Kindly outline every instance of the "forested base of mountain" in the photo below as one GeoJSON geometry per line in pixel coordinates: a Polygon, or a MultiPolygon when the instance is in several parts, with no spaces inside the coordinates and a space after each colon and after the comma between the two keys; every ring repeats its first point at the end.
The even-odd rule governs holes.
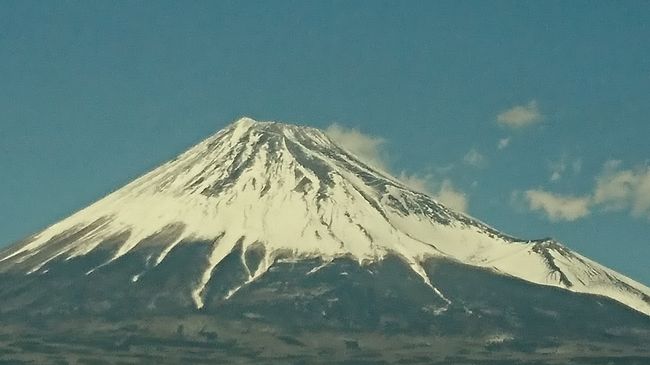
{"type": "Polygon", "coordinates": [[[393,256],[369,265],[360,265],[355,260],[343,257],[325,265],[318,260],[278,261],[260,278],[247,284],[239,253],[235,252],[218,266],[204,294],[206,307],[197,309],[190,300],[190,288],[172,284],[192,269],[192,255],[172,254],[170,261],[176,264],[175,275],[166,275],[165,265],[136,282],[130,281],[131,265],[138,257],[127,256],[115,266],[106,266],[90,275],[84,275],[85,265],[67,261],[52,265],[47,275],[16,276],[9,273],[0,275],[0,363],[176,364],[217,363],[286,363],[362,364],[366,363],[463,364],[650,364],[650,318],[606,297],[575,293],[558,288],[538,285],[445,259],[432,259],[423,264],[433,289],[399,257],[393,256]]]}
{"type": "Polygon", "coordinates": [[[533,342],[504,336],[480,337],[403,334],[389,334],[384,331],[303,331],[274,326],[255,319],[231,320],[214,316],[196,315],[182,318],[170,317],[158,317],[129,321],[111,321],[96,318],[82,317],[27,323],[19,321],[5,321],[0,328],[0,364],[130,364],[141,363],[174,364],[226,363],[303,364],[535,364],[543,365],[572,364],[604,364],[647,365],[650,361],[650,349],[642,344],[623,345],[597,341],[558,341],[548,340],[533,342]]]}

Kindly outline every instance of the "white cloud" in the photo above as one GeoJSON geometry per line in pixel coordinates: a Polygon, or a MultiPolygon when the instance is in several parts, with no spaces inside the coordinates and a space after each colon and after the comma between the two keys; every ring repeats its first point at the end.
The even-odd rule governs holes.
{"type": "Polygon", "coordinates": [[[398,179],[408,187],[412,189],[426,194],[433,195],[432,189],[431,188],[433,184],[433,180],[431,175],[427,175],[423,176],[412,174],[408,174],[404,171],[399,174],[398,179]]]}
{"type": "Polygon", "coordinates": [[[487,159],[479,152],[475,149],[472,149],[464,156],[463,161],[467,164],[476,167],[483,167],[487,164],[487,159]]]}
{"type": "Polygon", "coordinates": [[[469,202],[466,194],[456,188],[450,179],[443,179],[441,183],[437,183],[433,175],[426,175],[422,176],[409,174],[402,172],[399,176],[399,180],[412,189],[429,195],[442,204],[452,209],[462,212],[467,212],[468,210],[469,202]]]}
{"type": "Polygon", "coordinates": [[[381,169],[387,172],[387,163],[383,149],[386,142],[383,138],[366,134],[356,129],[341,126],[335,123],[329,126],[325,131],[328,135],[342,146],[359,157],[365,162],[373,166],[381,169]]]}
{"type": "Polygon", "coordinates": [[[628,203],[633,193],[633,186],[635,178],[631,171],[627,170],[619,170],[622,161],[612,161],[611,160],[605,164],[603,173],[596,179],[597,184],[594,193],[594,202],[601,204],[608,210],[623,210],[628,203]]]}
{"type": "Polygon", "coordinates": [[[624,170],[620,169],[621,165],[621,161],[608,161],[605,165],[603,173],[596,179],[596,186],[593,195],[593,202],[600,205],[606,210],[629,210],[632,215],[638,217],[645,216],[650,218],[650,167],[647,166],[634,169],[628,169],[624,170]]]}
{"type": "Polygon", "coordinates": [[[459,190],[455,188],[450,180],[444,179],[438,191],[434,194],[434,198],[443,204],[452,209],[463,212],[467,212],[469,203],[466,194],[459,190]]]}
{"type": "Polygon", "coordinates": [[[558,181],[561,179],[569,172],[575,175],[579,174],[581,170],[582,166],[582,158],[576,158],[572,160],[565,155],[561,159],[557,161],[553,161],[549,162],[549,169],[551,173],[549,179],[552,183],[558,181]]]}
{"type": "Polygon", "coordinates": [[[558,161],[552,162],[549,163],[549,168],[551,172],[551,176],[550,176],[549,180],[553,182],[560,180],[562,176],[566,170],[567,166],[565,157],[564,157],[558,161]]]}
{"type": "MultiPolygon", "coordinates": [[[[366,162],[389,173],[388,166],[384,149],[386,142],[384,138],[368,135],[358,130],[344,127],[337,124],[332,124],[326,129],[326,133],[339,144],[353,153],[366,162]]],[[[448,207],[455,210],[466,212],[469,204],[467,196],[461,191],[457,189],[449,179],[442,179],[442,183],[431,175],[409,174],[405,172],[400,172],[398,179],[407,186],[417,191],[427,194],[448,207]]],[[[477,155],[470,155],[472,162],[482,162],[484,158],[477,152],[473,150],[477,155]]],[[[452,165],[439,169],[436,174],[448,173],[454,167],[452,165]]]]}
{"type": "Polygon", "coordinates": [[[498,123],[504,126],[515,128],[519,128],[528,126],[540,121],[542,117],[536,101],[533,100],[524,105],[518,105],[506,110],[505,110],[498,114],[497,119],[498,123]]]}
{"type": "Polygon", "coordinates": [[[551,181],[556,181],[560,180],[562,176],[560,171],[553,171],[549,179],[551,181]]]}
{"type": "Polygon", "coordinates": [[[590,197],[582,197],[564,196],[552,193],[542,190],[527,190],[524,195],[528,203],[531,210],[544,212],[550,220],[557,221],[563,220],[566,221],[572,221],[586,216],[590,214],[590,197]]]}
{"type": "Polygon", "coordinates": [[[500,150],[504,149],[509,146],[511,138],[510,137],[506,137],[506,138],[499,139],[497,146],[497,149],[500,150]]]}
{"type": "MultiPolygon", "coordinates": [[[[650,219],[650,166],[638,167],[634,169],[621,169],[622,161],[607,161],[604,166],[603,172],[596,178],[596,183],[592,192],[583,196],[564,196],[539,189],[527,190],[524,196],[530,210],[544,212],[548,218],[555,221],[562,220],[572,221],[589,215],[591,211],[597,210],[604,211],[629,211],[633,217],[646,217],[650,219]]],[[[576,174],[581,168],[581,160],[576,160],[570,165],[576,174]]],[[[555,172],[551,177],[552,181],[555,176],[555,172]]]]}

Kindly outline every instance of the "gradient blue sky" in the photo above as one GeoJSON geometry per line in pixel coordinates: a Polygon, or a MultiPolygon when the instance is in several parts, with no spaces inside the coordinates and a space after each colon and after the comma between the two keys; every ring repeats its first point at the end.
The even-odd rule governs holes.
{"type": "Polygon", "coordinates": [[[526,238],[554,237],[576,250],[646,284],[650,284],[650,46],[650,6],[647,1],[604,2],[515,1],[384,2],[374,1],[214,1],[60,2],[2,1],[0,12],[0,247],[57,221],[170,158],[239,117],[290,122],[325,128],[338,123],[338,131],[363,143],[396,175],[404,175],[436,196],[444,191],[463,195],[469,213],[506,232],[526,238]],[[507,139],[508,145],[499,150],[498,142],[507,139]]]}

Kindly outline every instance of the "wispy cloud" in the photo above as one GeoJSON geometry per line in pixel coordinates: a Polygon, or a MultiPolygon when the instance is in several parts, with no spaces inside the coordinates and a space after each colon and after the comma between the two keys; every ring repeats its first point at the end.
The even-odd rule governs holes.
{"type": "MultiPolygon", "coordinates": [[[[645,217],[650,219],[650,167],[646,166],[629,169],[621,169],[622,161],[607,161],[604,166],[602,173],[596,178],[596,183],[592,191],[580,196],[563,195],[539,189],[527,190],[523,195],[530,210],[543,212],[551,221],[572,221],[586,216],[595,211],[628,211],[633,217],[645,217]]],[[[581,164],[574,161],[571,167],[575,170],[580,168],[581,164]]],[[[555,175],[550,175],[552,180],[555,175]]]]}
{"type": "Polygon", "coordinates": [[[444,179],[438,190],[434,195],[434,196],[438,201],[447,206],[458,211],[467,212],[469,207],[469,202],[466,194],[459,190],[454,186],[450,180],[444,179]]]}
{"type": "Polygon", "coordinates": [[[541,190],[527,190],[524,194],[530,209],[534,211],[542,211],[547,217],[553,221],[572,221],[586,216],[590,214],[590,201],[589,197],[583,197],[565,196],[541,190]]]}
{"type": "Polygon", "coordinates": [[[536,101],[532,100],[526,104],[514,106],[498,114],[497,120],[500,125],[513,128],[522,128],[537,123],[543,118],[536,101]]]}
{"type": "Polygon", "coordinates": [[[466,194],[460,190],[456,188],[450,179],[443,179],[442,182],[437,182],[433,175],[420,175],[408,174],[403,172],[399,175],[399,179],[406,185],[414,190],[422,192],[431,196],[436,200],[446,206],[452,209],[463,212],[467,212],[469,207],[469,200],[466,194]]]}
{"type": "MultiPolygon", "coordinates": [[[[429,174],[408,173],[402,172],[394,175],[407,186],[415,190],[429,195],[438,201],[452,209],[464,212],[468,210],[469,202],[467,196],[463,192],[456,188],[450,179],[446,178],[435,178],[444,172],[449,172],[453,167],[453,165],[441,169],[436,172],[436,176],[429,174]]],[[[391,174],[386,156],[385,150],[386,139],[366,134],[357,129],[349,128],[336,124],[332,124],[326,129],[326,133],[339,144],[353,153],[366,162],[391,174]]],[[[479,154],[476,156],[472,156],[476,163],[483,156],[479,154]]]]}
{"type": "Polygon", "coordinates": [[[335,123],[328,127],[325,132],[342,146],[359,157],[367,163],[382,170],[387,171],[387,166],[386,155],[383,150],[386,140],[380,137],[370,135],[353,128],[348,128],[335,123]]]}
{"type": "Polygon", "coordinates": [[[575,176],[581,172],[582,166],[582,158],[570,158],[564,155],[558,160],[549,162],[550,175],[549,179],[552,183],[560,180],[568,173],[569,173],[575,176]]]}
{"type": "Polygon", "coordinates": [[[508,147],[510,143],[511,139],[510,137],[506,137],[506,138],[499,139],[497,146],[498,151],[499,150],[502,150],[508,147]]]}
{"type": "Polygon", "coordinates": [[[605,210],[629,210],[632,215],[638,217],[644,216],[650,218],[650,167],[646,166],[633,169],[621,169],[622,162],[613,160],[605,164],[603,173],[598,177],[593,197],[594,204],[600,204],[605,210]]]}
{"type": "Polygon", "coordinates": [[[463,159],[463,162],[469,165],[476,167],[484,167],[487,163],[487,158],[475,149],[473,147],[471,150],[466,153],[463,159]]]}
{"type": "Polygon", "coordinates": [[[433,182],[433,175],[424,175],[410,174],[403,171],[399,174],[398,179],[407,186],[412,189],[426,194],[433,195],[433,188],[432,190],[433,182]]]}

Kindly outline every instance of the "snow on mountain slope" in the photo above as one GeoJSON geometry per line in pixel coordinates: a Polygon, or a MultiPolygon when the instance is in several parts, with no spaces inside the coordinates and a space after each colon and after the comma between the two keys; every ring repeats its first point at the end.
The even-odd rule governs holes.
{"type": "Polygon", "coordinates": [[[410,189],[390,175],[372,168],[338,145],[320,130],[271,122],[259,122],[243,118],[177,157],[86,208],[1,253],[0,262],[5,267],[24,270],[29,274],[45,270],[48,261],[84,255],[104,245],[117,244],[112,258],[103,265],[146,244],[163,244],[154,260],[157,266],[174,246],[197,240],[216,241],[208,263],[192,294],[197,308],[203,307],[203,292],[217,264],[240,243],[245,250],[253,245],[264,245],[266,255],[257,269],[249,274],[248,283],[263,275],[280,253],[298,258],[319,257],[327,261],[343,255],[355,257],[361,264],[380,260],[388,253],[398,253],[442,299],[447,300],[426,275],[420,263],[428,257],[437,256],[446,257],[539,284],[555,286],[578,292],[597,294],[612,298],[650,316],[650,289],[630,279],[569,250],[553,240],[522,241],[503,234],[475,219],[449,209],[423,194],[410,189]],[[153,235],[174,226],[181,232],[170,242],[152,240],[153,235]],[[38,258],[37,264],[20,265],[30,258],[38,258]],[[119,236],[126,240],[110,240],[119,236]]]}

